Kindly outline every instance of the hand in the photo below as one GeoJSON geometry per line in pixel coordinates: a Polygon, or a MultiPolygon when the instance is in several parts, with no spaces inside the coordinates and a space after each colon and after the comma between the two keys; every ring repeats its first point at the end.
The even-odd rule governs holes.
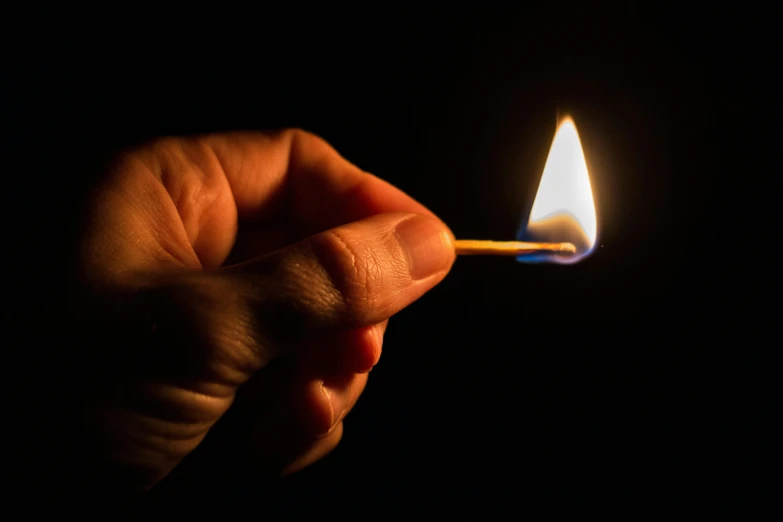
{"type": "Polygon", "coordinates": [[[343,420],[366,385],[368,371],[377,363],[388,319],[442,280],[454,261],[453,235],[432,213],[398,189],[348,163],[320,138],[302,131],[290,130],[272,134],[250,133],[161,140],[121,156],[92,198],[79,262],[86,295],[80,304],[87,330],[93,332],[81,377],[88,401],[87,417],[104,477],[122,487],[143,490],[157,483],[191,453],[231,407],[249,419],[245,433],[234,434],[236,446],[248,449],[254,466],[284,474],[299,470],[330,452],[342,437],[343,420]]]}

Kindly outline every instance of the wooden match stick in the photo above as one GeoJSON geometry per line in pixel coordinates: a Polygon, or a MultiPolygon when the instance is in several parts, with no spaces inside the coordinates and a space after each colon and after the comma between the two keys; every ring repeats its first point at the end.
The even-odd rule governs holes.
{"type": "Polygon", "coordinates": [[[549,252],[565,254],[572,254],[576,253],[576,248],[574,244],[568,242],[556,243],[523,242],[517,241],[505,241],[505,242],[485,240],[455,240],[456,253],[459,255],[485,255],[514,256],[526,254],[534,252],[549,252]]]}

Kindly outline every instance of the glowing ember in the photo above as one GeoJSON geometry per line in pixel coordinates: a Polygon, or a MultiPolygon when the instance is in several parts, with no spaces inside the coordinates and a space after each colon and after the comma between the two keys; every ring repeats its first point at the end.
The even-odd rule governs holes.
{"type": "Polygon", "coordinates": [[[518,239],[525,241],[552,242],[572,242],[578,250],[575,255],[565,256],[554,253],[538,253],[517,257],[520,262],[550,262],[568,264],[581,260],[592,252],[596,242],[597,232],[596,214],[588,171],[578,134],[572,118],[565,118],[559,125],[552,144],[529,218],[521,227],[518,239]]]}

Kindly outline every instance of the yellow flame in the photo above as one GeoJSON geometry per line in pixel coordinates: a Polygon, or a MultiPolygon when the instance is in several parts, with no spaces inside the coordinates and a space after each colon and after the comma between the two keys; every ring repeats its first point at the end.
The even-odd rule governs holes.
{"type": "Polygon", "coordinates": [[[550,150],[528,222],[528,229],[534,233],[538,230],[539,234],[548,240],[576,242],[578,259],[590,252],[595,244],[597,235],[597,219],[589,175],[578,133],[572,118],[565,118],[559,125],[550,150]]]}

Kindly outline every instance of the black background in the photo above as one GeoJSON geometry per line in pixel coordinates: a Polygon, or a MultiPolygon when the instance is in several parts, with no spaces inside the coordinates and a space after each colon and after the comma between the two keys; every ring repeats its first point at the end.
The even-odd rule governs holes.
{"type": "Polygon", "coordinates": [[[773,88],[765,80],[772,37],[763,27],[763,13],[723,13],[662,7],[552,5],[513,8],[449,6],[258,9],[252,12],[215,10],[196,20],[154,12],[108,17],[89,32],[64,23],[57,32],[24,33],[9,45],[2,110],[7,128],[4,182],[11,187],[3,217],[13,246],[4,255],[16,310],[36,310],[56,298],[70,246],[81,194],[106,153],[157,135],[299,126],[321,135],[353,162],[402,188],[438,214],[459,237],[512,239],[523,214],[529,211],[560,113],[574,116],[588,162],[598,211],[599,245],[593,256],[575,266],[528,266],[503,258],[464,258],[441,285],[391,321],[381,363],[372,372],[368,389],[348,419],[343,444],[325,461],[267,491],[244,478],[211,499],[264,508],[339,510],[363,500],[406,507],[424,499],[449,507],[471,502],[522,509],[547,502],[565,506],[583,495],[603,503],[639,494],[657,501],[710,492],[713,484],[734,484],[754,460],[738,436],[754,418],[734,393],[752,379],[739,369],[717,374],[714,366],[753,345],[747,333],[758,324],[753,302],[752,268],[743,247],[721,245],[744,237],[740,217],[756,211],[756,198],[770,178],[760,153],[773,88]]]}

